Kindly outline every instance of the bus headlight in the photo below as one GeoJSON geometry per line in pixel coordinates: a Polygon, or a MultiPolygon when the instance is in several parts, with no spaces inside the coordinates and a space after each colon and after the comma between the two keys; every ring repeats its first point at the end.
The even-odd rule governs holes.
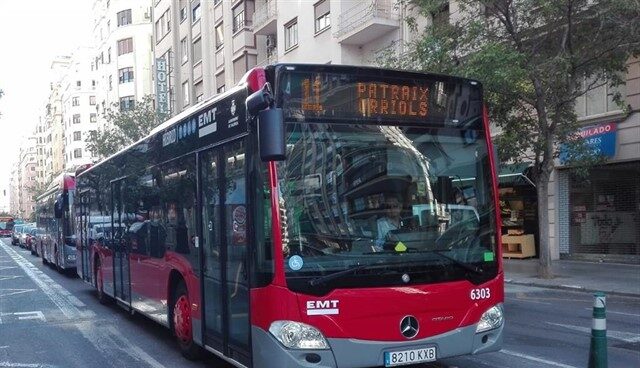
{"type": "Polygon", "coordinates": [[[482,332],[496,328],[502,325],[503,321],[503,311],[501,306],[494,306],[489,309],[482,315],[478,324],[476,328],[476,333],[482,332]]]}
{"type": "Polygon", "coordinates": [[[322,333],[314,327],[302,323],[291,321],[275,321],[270,326],[269,331],[275,338],[287,348],[296,349],[329,349],[328,344],[322,333]]]}

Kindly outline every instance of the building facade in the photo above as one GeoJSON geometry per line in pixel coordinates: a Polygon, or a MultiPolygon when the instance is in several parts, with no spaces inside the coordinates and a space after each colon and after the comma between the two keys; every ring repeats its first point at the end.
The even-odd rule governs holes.
{"type": "MultiPolygon", "coordinates": [[[[153,8],[154,36],[154,59],[164,58],[168,66],[168,80],[167,97],[173,115],[234,85],[251,67],[283,62],[328,63],[362,65],[374,65],[381,55],[388,52],[402,52],[403,45],[414,37],[404,19],[408,14],[417,16],[406,7],[391,0],[326,0],[316,1],[256,0],[219,0],[211,1],[191,0],[157,0],[153,8]]],[[[432,21],[418,17],[419,23],[432,21]]]]}
{"type": "Polygon", "coordinates": [[[576,111],[582,126],[580,134],[587,144],[600,152],[605,158],[605,164],[592,168],[587,178],[576,176],[561,161],[553,174],[549,190],[549,223],[552,249],[554,257],[575,257],[602,260],[640,261],[640,58],[629,59],[625,85],[619,91],[623,98],[623,107],[613,101],[614,91],[604,82],[576,101],[576,111]]]}
{"type": "Polygon", "coordinates": [[[93,26],[93,39],[92,43],[93,55],[90,70],[95,72],[96,85],[96,97],[98,128],[102,128],[107,123],[102,116],[105,110],[116,105],[121,109],[128,109],[134,106],[135,102],[152,93],[152,41],[151,14],[152,0],[94,0],[92,11],[94,17],[93,26]]]}
{"type": "Polygon", "coordinates": [[[91,70],[91,60],[92,50],[86,47],[82,47],[75,50],[70,59],[70,63],[60,82],[63,135],[63,149],[62,153],[63,161],[63,172],[75,172],[76,167],[93,162],[93,157],[91,151],[87,149],[87,138],[97,130],[97,82],[95,76],[95,71],[91,70]]]}

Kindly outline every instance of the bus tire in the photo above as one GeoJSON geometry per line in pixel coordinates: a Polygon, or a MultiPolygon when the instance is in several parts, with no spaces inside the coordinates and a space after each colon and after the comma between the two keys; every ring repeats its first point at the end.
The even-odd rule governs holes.
{"type": "Polygon", "coordinates": [[[172,330],[175,336],[182,355],[189,360],[198,360],[202,354],[202,349],[193,341],[191,313],[191,304],[186,286],[181,279],[175,286],[172,293],[172,305],[170,311],[170,322],[172,330]]]}
{"type": "Polygon", "coordinates": [[[96,289],[96,295],[98,300],[100,304],[107,305],[110,301],[108,295],[104,293],[104,287],[103,278],[100,260],[96,260],[94,270],[94,282],[96,289]]]}

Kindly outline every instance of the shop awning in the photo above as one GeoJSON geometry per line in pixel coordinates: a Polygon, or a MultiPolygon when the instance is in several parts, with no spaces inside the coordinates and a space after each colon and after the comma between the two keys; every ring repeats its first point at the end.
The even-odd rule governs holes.
{"type": "Polygon", "coordinates": [[[500,165],[498,178],[499,186],[504,187],[512,186],[529,185],[535,187],[534,183],[527,174],[529,174],[530,168],[532,167],[532,163],[524,162],[523,163],[503,164],[500,165]]]}

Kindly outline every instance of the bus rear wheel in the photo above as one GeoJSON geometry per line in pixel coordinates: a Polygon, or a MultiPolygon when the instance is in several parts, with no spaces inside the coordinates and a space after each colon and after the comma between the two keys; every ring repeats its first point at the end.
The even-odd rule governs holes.
{"type": "Polygon", "coordinates": [[[190,360],[196,360],[200,358],[202,351],[200,347],[193,341],[192,326],[191,305],[187,289],[184,282],[180,281],[174,288],[171,318],[171,322],[172,328],[177,340],[178,345],[183,356],[190,360]]]}

